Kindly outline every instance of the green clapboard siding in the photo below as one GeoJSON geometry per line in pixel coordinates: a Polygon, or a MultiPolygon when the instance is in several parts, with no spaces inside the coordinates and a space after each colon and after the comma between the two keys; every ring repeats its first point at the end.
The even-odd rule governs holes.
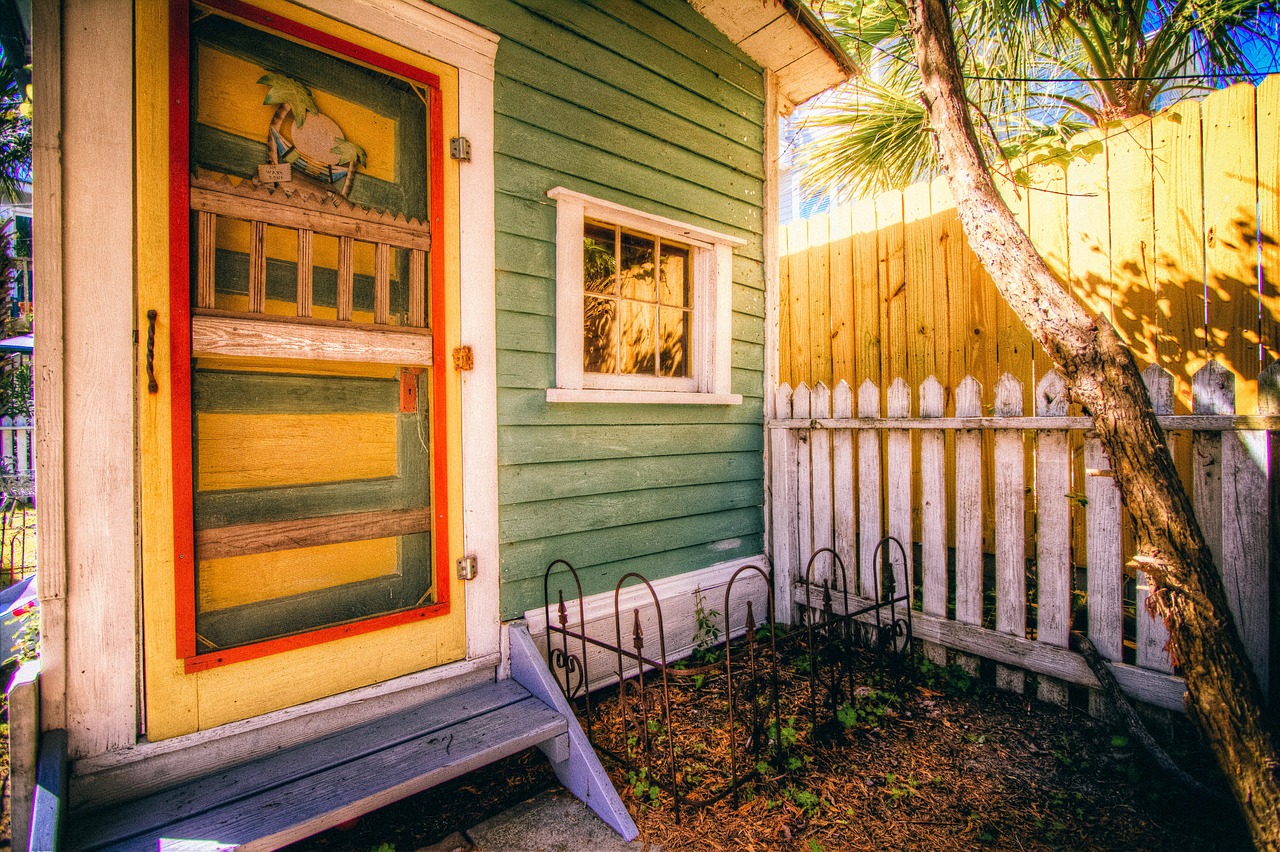
{"type": "Polygon", "coordinates": [[[438,4],[500,35],[495,81],[495,148],[501,606],[504,619],[542,605],[542,571],[552,559],[567,558],[581,570],[587,594],[609,590],[629,570],[656,579],[763,552],[763,449],[764,279],[763,264],[763,71],[683,0],[437,0],[438,4]],[[544,393],[555,383],[555,206],[545,192],[560,185],[659,215],[739,236],[748,242],[733,253],[732,389],[745,397],[740,406],[548,404],[544,393]]]}

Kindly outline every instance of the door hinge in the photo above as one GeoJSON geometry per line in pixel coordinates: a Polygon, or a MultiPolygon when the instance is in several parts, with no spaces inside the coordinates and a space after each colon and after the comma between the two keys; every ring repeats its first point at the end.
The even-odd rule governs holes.
{"type": "Polygon", "coordinates": [[[457,559],[456,563],[457,579],[465,581],[475,580],[477,573],[477,562],[476,557],[472,555],[468,555],[457,559]]]}
{"type": "Polygon", "coordinates": [[[467,137],[454,137],[450,139],[450,154],[451,158],[458,161],[469,162],[471,159],[471,143],[467,137]]]}
{"type": "Polygon", "coordinates": [[[471,347],[464,345],[455,348],[452,353],[454,366],[456,370],[464,372],[474,370],[474,354],[471,347]]]}

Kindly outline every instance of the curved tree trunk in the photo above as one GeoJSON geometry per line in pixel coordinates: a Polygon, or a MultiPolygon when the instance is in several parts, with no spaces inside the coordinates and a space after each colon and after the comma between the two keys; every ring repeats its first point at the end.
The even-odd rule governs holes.
{"type": "Polygon", "coordinates": [[[1133,520],[1142,567],[1156,583],[1155,602],[1170,629],[1174,651],[1186,677],[1189,708],[1206,733],[1260,849],[1280,849],[1280,762],[1275,735],[1264,722],[1262,693],[1232,620],[1221,578],[1181,483],[1132,355],[1107,320],[1089,316],[1056,279],[1000,197],[981,154],[970,117],[945,0],[906,0],[930,125],[967,238],[1007,302],[1066,376],[1073,399],[1087,408],[1110,459],[1123,500],[1133,520]]]}

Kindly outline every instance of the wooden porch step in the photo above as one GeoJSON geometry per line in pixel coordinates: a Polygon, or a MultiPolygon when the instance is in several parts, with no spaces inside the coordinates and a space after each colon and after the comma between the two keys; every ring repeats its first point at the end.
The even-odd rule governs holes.
{"type": "Polygon", "coordinates": [[[514,680],[504,680],[460,692],[357,727],[270,755],[122,805],[118,804],[93,812],[72,813],[65,847],[73,850],[240,849],[275,849],[533,746],[567,754],[566,719],[514,680]]]}

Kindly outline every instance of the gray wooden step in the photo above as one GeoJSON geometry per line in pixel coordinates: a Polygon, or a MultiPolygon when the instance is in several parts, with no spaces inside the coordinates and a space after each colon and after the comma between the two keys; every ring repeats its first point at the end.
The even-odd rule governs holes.
{"type": "Polygon", "coordinates": [[[147,850],[182,848],[181,840],[203,850],[237,847],[248,850],[278,848],[533,746],[566,752],[566,718],[513,680],[505,680],[460,692],[357,727],[261,758],[134,801],[91,812],[72,813],[65,846],[74,850],[147,850]]]}

